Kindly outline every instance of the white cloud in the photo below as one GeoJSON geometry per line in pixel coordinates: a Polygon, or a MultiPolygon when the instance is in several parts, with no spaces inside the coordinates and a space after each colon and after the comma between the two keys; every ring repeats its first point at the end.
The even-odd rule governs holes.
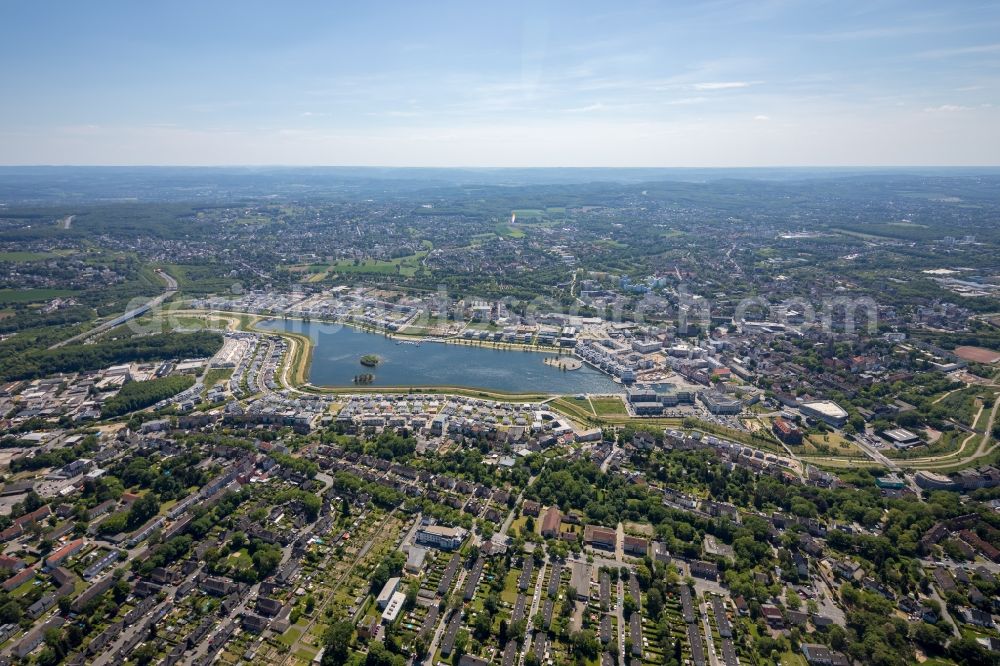
{"type": "Polygon", "coordinates": [[[964,47],[935,49],[916,54],[917,58],[945,58],[957,56],[974,55],[1000,52],[1000,43],[989,44],[964,47]]]}
{"type": "Polygon", "coordinates": [[[727,81],[725,82],[703,82],[694,84],[693,88],[697,90],[703,90],[707,91],[737,89],[750,87],[755,82],[741,81],[727,81]]]}
{"type": "Polygon", "coordinates": [[[763,122],[769,121],[770,117],[766,115],[755,115],[753,118],[754,121],[763,122]]]}
{"type": "Polygon", "coordinates": [[[675,99],[665,103],[672,106],[677,105],[684,105],[699,104],[708,101],[707,97],[700,96],[698,97],[690,97],[675,99]]]}
{"type": "Polygon", "coordinates": [[[875,27],[807,35],[807,37],[818,41],[843,41],[890,38],[909,35],[941,31],[945,29],[926,25],[913,25],[909,26],[897,26],[875,27]]]}
{"type": "Polygon", "coordinates": [[[947,113],[965,111],[970,110],[970,107],[952,104],[946,104],[936,107],[929,107],[924,109],[925,112],[930,113],[936,113],[943,112],[947,113]]]}
{"type": "Polygon", "coordinates": [[[605,105],[602,103],[595,103],[584,106],[565,109],[566,113],[589,113],[597,111],[602,111],[606,109],[605,105]]]}
{"type": "Polygon", "coordinates": [[[367,115],[374,116],[380,116],[390,118],[414,118],[420,116],[420,112],[413,110],[403,110],[393,109],[379,112],[371,112],[367,115]]]}

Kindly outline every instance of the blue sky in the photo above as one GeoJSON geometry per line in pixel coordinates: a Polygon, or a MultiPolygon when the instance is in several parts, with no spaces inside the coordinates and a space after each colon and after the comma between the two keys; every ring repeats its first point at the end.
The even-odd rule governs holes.
{"type": "Polygon", "coordinates": [[[529,166],[969,165],[1000,164],[1000,2],[990,2],[711,0],[704,2],[451,3],[447,2],[8,2],[0,5],[0,91],[0,164],[265,164],[529,166]]]}

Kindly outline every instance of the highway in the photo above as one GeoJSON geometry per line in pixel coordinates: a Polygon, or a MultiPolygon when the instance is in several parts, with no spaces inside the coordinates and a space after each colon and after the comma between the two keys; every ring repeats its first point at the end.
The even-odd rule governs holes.
{"type": "Polygon", "coordinates": [[[167,286],[166,291],[143,304],[115,318],[77,335],[52,345],[49,349],[53,349],[86,340],[142,315],[152,309],[160,306],[163,302],[177,291],[178,285],[174,278],[158,268],[157,275],[164,280],[167,286]]]}

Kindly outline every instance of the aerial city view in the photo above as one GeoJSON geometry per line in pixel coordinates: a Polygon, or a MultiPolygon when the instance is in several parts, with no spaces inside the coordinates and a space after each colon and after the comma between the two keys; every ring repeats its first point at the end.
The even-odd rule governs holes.
{"type": "Polygon", "coordinates": [[[529,666],[986,666],[1000,663],[1000,7],[994,2],[545,3],[498,7],[451,3],[5,3],[0,57],[0,665],[529,666]]]}

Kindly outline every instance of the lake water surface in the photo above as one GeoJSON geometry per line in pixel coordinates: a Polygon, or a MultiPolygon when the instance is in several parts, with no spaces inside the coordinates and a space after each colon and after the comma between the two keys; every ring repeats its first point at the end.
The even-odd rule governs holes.
{"type": "Polygon", "coordinates": [[[308,374],[310,383],[319,386],[354,386],[353,378],[357,375],[370,372],[376,376],[371,386],[397,387],[446,386],[490,389],[509,392],[533,392],[566,394],[583,393],[621,393],[624,389],[604,374],[586,365],[578,370],[565,372],[545,364],[543,360],[554,355],[540,352],[499,350],[490,348],[428,342],[404,345],[382,335],[335,324],[289,320],[268,320],[257,324],[258,328],[278,332],[293,332],[309,336],[315,345],[308,374]],[[381,362],[374,370],[361,365],[360,358],[368,353],[380,356],[381,362]]]}

